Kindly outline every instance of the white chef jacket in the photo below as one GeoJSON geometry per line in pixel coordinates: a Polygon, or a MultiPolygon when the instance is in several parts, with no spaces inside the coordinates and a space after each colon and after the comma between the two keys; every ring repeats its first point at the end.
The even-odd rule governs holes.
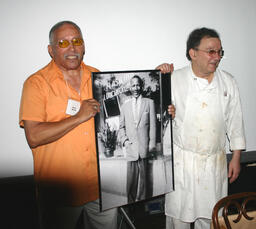
{"type": "MultiPolygon", "coordinates": [[[[239,93],[236,83],[232,76],[228,73],[217,69],[210,85],[207,80],[195,76],[190,65],[189,66],[173,72],[171,77],[172,83],[172,99],[176,109],[176,114],[173,123],[174,175],[175,189],[176,190],[166,195],[165,208],[166,215],[179,219],[186,222],[192,222],[199,218],[211,218],[212,209],[218,200],[227,195],[227,166],[225,148],[226,135],[228,136],[231,150],[236,150],[245,149],[245,142],[243,122],[239,93]]],[[[164,151],[170,151],[170,139],[168,132],[164,137],[164,151]]]]}

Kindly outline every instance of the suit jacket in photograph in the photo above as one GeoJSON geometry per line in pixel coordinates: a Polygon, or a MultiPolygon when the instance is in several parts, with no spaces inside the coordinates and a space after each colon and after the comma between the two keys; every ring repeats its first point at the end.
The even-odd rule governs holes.
{"type": "Polygon", "coordinates": [[[138,117],[138,121],[136,123],[134,118],[132,104],[132,100],[127,101],[121,106],[120,121],[120,125],[119,132],[122,145],[124,145],[125,141],[129,141],[133,144],[126,148],[126,159],[129,161],[135,161],[141,158],[145,158],[149,156],[149,150],[155,148],[156,144],[156,120],[155,107],[154,103],[152,99],[141,97],[141,105],[138,117]]]}

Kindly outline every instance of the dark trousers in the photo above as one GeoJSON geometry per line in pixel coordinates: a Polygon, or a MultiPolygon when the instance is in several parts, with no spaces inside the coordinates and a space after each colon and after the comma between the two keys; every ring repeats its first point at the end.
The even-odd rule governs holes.
{"type": "Polygon", "coordinates": [[[127,164],[127,187],[128,203],[131,203],[136,201],[145,199],[147,195],[148,177],[148,161],[146,158],[144,159],[139,158],[137,161],[128,161],[127,164]]]}

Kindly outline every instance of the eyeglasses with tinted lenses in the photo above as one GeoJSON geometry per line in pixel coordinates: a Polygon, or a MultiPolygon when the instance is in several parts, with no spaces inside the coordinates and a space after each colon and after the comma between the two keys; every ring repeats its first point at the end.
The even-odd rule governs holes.
{"type": "Polygon", "coordinates": [[[74,38],[70,41],[66,40],[62,40],[58,41],[58,46],[61,48],[67,48],[72,42],[72,45],[76,46],[80,46],[83,45],[84,42],[82,38],[74,38]]]}
{"type": "Polygon", "coordinates": [[[213,56],[217,54],[221,57],[225,56],[224,55],[224,50],[223,49],[217,50],[212,49],[208,50],[203,50],[196,48],[195,50],[204,52],[208,54],[209,56],[213,56]]]}

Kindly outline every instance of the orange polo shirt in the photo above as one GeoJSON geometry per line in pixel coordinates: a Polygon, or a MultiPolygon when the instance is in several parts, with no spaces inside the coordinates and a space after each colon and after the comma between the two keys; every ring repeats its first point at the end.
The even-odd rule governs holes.
{"type": "MultiPolygon", "coordinates": [[[[94,118],[89,120],[79,125],[57,141],[32,149],[34,161],[34,176],[39,188],[39,193],[44,194],[45,200],[60,202],[67,205],[81,205],[87,202],[97,199],[99,195],[95,137],[94,118]]],[[[98,72],[98,70],[82,63],[82,78],[80,90],[80,95],[71,86],[67,86],[62,73],[55,63],[52,60],[48,65],[31,76],[24,83],[20,107],[19,126],[23,126],[23,120],[29,120],[43,122],[53,122],[62,120],[70,116],[66,114],[67,103],[69,98],[79,101],[92,98],[92,87],[91,72],[98,72]]]]}

